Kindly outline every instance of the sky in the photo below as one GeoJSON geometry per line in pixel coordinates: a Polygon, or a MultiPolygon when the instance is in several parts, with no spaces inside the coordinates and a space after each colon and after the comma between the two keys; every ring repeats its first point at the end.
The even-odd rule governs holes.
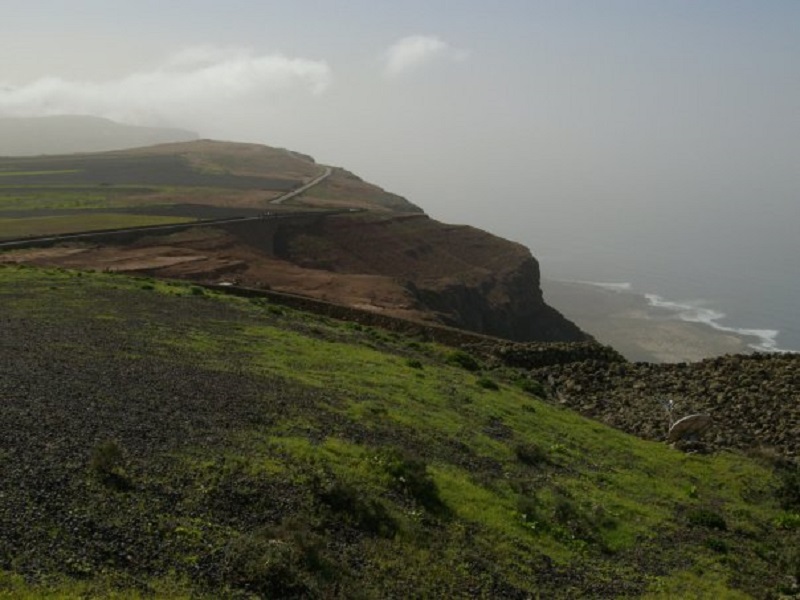
{"type": "Polygon", "coordinates": [[[525,0],[397,1],[143,0],[0,0],[0,115],[91,114],[134,124],[184,127],[211,138],[264,143],[309,153],[322,163],[343,166],[374,183],[407,197],[439,220],[478,226],[528,245],[548,269],[558,271],[565,256],[583,256],[613,264],[628,249],[647,244],[653,253],[671,252],[686,239],[689,262],[700,253],[740,258],[753,248],[777,259],[800,251],[793,241],[800,205],[800,0],[525,0]]]}

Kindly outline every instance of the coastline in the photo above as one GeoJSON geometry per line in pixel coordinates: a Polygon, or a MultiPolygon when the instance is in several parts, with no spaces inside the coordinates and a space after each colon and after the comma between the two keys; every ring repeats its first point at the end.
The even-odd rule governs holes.
{"type": "Polygon", "coordinates": [[[599,284],[541,279],[541,284],[546,302],[603,344],[612,346],[630,361],[660,363],[694,362],[707,358],[729,354],[749,354],[754,352],[752,337],[717,329],[706,323],[681,320],[675,311],[655,303],[646,296],[633,292],[624,284],[599,284]]]}

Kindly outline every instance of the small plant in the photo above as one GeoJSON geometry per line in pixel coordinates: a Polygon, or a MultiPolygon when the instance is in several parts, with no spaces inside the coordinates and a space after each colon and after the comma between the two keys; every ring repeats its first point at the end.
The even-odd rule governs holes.
{"type": "Polygon", "coordinates": [[[500,389],[498,384],[490,378],[486,376],[482,376],[475,381],[479,387],[492,391],[496,391],[500,389]]]}
{"type": "Polygon", "coordinates": [[[191,295],[198,296],[203,296],[205,295],[205,291],[202,287],[196,286],[191,286],[190,291],[191,295]]]}
{"type": "Polygon", "coordinates": [[[152,284],[150,283],[146,283],[142,285],[140,289],[144,290],[148,290],[148,291],[156,289],[154,288],[156,287],[152,284]]]}

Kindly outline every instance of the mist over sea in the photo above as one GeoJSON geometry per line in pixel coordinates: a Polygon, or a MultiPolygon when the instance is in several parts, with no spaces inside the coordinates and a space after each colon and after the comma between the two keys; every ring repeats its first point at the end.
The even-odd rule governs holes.
{"type": "Polygon", "coordinates": [[[527,244],[540,262],[542,276],[547,279],[585,283],[615,290],[622,294],[637,294],[644,297],[653,311],[663,318],[665,312],[675,319],[703,324],[720,331],[742,337],[751,349],[762,351],[800,351],[800,242],[795,231],[797,220],[791,225],[779,221],[766,233],[755,228],[746,236],[737,232],[730,235],[712,223],[710,233],[704,234],[701,227],[694,231],[659,231],[657,225],[643,229],[635,236],[598,232],[586,232],[566,239],[562,229],[554,228],[540,230],[527,244]]]}

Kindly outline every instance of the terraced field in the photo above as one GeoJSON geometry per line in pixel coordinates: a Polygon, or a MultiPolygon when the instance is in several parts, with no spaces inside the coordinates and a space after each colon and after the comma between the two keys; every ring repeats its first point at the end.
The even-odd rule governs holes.
{"type": "Polygon", "coordinates": [[[250,300],[219,295],[189,285],[105,274],[0,266],[0,590],[0,597],[349,597],[660,598],[773,598],[790,591],[800,568],[800,511],[787,474],[741,454],[687,455],[659,443],[640,440],[552,404],[522,370],[485,366],[460,350],[250,300]]]}

